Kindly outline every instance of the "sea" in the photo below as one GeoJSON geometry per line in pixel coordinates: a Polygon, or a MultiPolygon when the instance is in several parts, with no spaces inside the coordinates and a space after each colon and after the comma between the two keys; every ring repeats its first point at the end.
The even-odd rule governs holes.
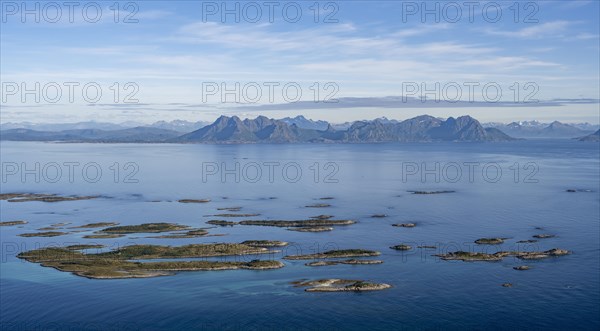
{"type": "Polygon", "coordinates": [[[42,193],[66,196],[99,196],[90,200],[51,202],[0,202],[1,221],[27,220],[25,225],[0,227],[0,330],[600,330],[600,147],[599,143],[544,139],[491,143],[281,144],[210,145],[206,144],[106,144],[19,142],[0,142],[2,193],[42,193]],[[290,243],[266,255],[218,258],[224,260],[276,259],[286,263],[282,269],[181,272],[170,276],[139,279],[88,279],[16,258],[20,252],[44,247],[88,243],[104,244],[105,248],[86,251],[90,254],[134,244],[179,245],[222,242],[237,243],[246,240],[280,240],[290,243]],[[117,222],[122,225],[161,222],[177,223],[209,230],[209,236],[184,239],[147,238],[156,234],[133,234],[114,239],[82,239],[96,229],[76,233],[67,228],[96,222],[117,222]],[[356,225],[336,226],[331,232],[305,233],[274,227],[237,225],[226,227],[211,226],[205,222],[214,219],[299,220],[322,214],[356,221],[356,225]],[[304,260],[284,260],[285,255],[308,254],[352,247],[379,251],[382,264],[309,267],[304,260]],[[498,262],[445,261],[434,255],[451,252],[542,251],[554,248],[570,250],[569,255],[528,262],[509,256],[498,262]],[[313,293],[291,282],[327,278],[362,280],[393,285],[390,289],[370,292],[313,293]],[[67,235],[55,237],[19,237],[56,223],[66,223],[67,235]],[[240,213],[255,213],[261,216],[241,218],[214,217],[230,207],[241,207],[240,213]],[[477,238],[506,238],[501,245],[476,245],[477,238]],[[555,235],[532,243],[516,243],[540,234],[555,235]],[[179,203],[179,199],[211,199],[209,203],[179,203]],[[398,243],[413,246],[408,252],[389,249],[398,243]],[[414,228],[395,227],[391,224],[416,223],[414,228]],[[512,267],[526,264],[532,269],[519,272],[512,267]]]}

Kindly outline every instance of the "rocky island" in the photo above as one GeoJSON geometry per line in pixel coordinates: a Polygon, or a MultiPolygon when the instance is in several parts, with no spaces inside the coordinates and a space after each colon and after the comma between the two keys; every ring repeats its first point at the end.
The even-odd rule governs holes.
{"type": "Polygon", "coordinates": [[[455,193],[455,191],[451,190],[440,190],[438,191],[406,191],[408,192],[417,195],[425,195],[438,194],[455,193]]]}
{"type": "Polygon", "coordinates": [[[17,220],[15,221],[8,221],[0,222],[0,226],[8,226],[23,225],[28,223],[27,221],[21,220],[17,220]]]}
{"type": "Polygon", "coordinates": [[[211,220],[206,222],[208,224],[222,226],[233,226],[239,224],[238,222],[221,220],[211,220]]]}
{"type": "Polygon", "coordinates": [[[64,247],[65,249],[70,250],[76,250],[95,249],[100,249],[105,247],[104,245],[96,244],[77,244],[75,245],[71,245],[64,247]]]}
{"type": "Polygon", "coordinates": [[[290,231],[303,232],[325,232],[332,231],[334,227],[314,226],[309,226],[305,227],[294,227],[288,228],[286,229],[290,231]]]}
{"type": "Polygon", "coordinates": [[[39,231],[53,231],[61,229],[62,228],[51,226],[47,227],[44,227],[36,229],[39,231]]]}
{"type": "Polygon", "coordinates": [[[570,254],[570,251],[562,249],[554,248],[549,250],[541,252],[522,252],[515,254],[516,257],[520,259],[529,260],[544,259],[550,257],[555,257],[562,256],[570,254]]]}
{"type": "Polygon", "coordinates": [[[115,226],[106,228],[99,231],[99,233],[112,234],[120,234],[143,233],[155,233],[175,231],[188,229],[189,226],[172,223],[166,223],[147,223],[136,225],[115,226]]]}
{"type": "Polygon", "coordinates": [[[472,252],[458,251],[445,254],[439,254],[433,255],[439,257],[443,260],[479,261],[500,261],[507,256],[514,256],[520,259],[528,260],[541,259],[552,257],[556,257],[570,254],[570,251],[555,248],[553,249],[541,252],[530,252],[508,251],[502,251],[490,254],[488,253],[472,252]]]}
{"type": "Polygon", "coordinates": [[[504,243],[505,238],[482,238],[475,240],[476,245],[477,244],[484,245],[496,245],[504,243]]]}
{"type": "Polygon", "coordinates": [[[331,207],[331,205],[330,204],[326,204],[320,203],[318,204],[307,205],[304,207],[309,208],[324,208],[331,207]]]}
{"type": "Polygon", "coordinates": [[[244,225],[264,226],[285,227],[303,227],[324,226],[350,225],[357,222],[350,220],[333,220],[329,219],[325,220],[313,219],[308,220],[245,220],[238,223],[244,225]]]}
{"type": "Polygon", "coordinates": [[[241,207],[220,207],[222,208],[217,208],[217,210],[221,211],[238,212],[243,208],[241,207]]]}
{"type": "Polygon", "coordinates": [[[115,222],[100,222],[96,223],[91,223],[79,226],[70,227],[73,229],[80,229],[97,228],[110,227],[119,225],[119,223],[115,222]]]}
{"type": "Polygon", "coordinates": [[[327,215],[321,214],[323,215],[312,216],[308,218],[322,220],[326,220],[330,219],[334,217],[333,215],[327,215]]]}
{"type": "Polygon", "coordinates": [[[293,284],[299,287],[309,287],[304,290],[307,292],[345,292],[352,291],[350,292],[373,291],[382,290],[391,288],[391,285],[382,283],[373,283],[360,280],[332,279],[319,279],[321,280],[307,281],[301,281],[293,282],[293,284]]]}
{"type": "Polygon", "coordinates": [[[320,259],[335,258],[358,257],[363,257],[378,256],[382,253],[376,251],[359,249],[346,249],[342,250],[332,250],[321,253],[310,254],[302,255],[289,255],[284,257],[284,259],[293,260],[299,260],[320,259]]]}
{"type": "Polygon", "coordinates": [[[537,234],[532,236],[535,238],[542,239],[552,238],[556,236],[555,235],[549,234],[537,234]]]}
{"type": "Polygon", "coordinates": [[[79,276],[96,279],[137,278],[142,278],[171,275],[176,271],[227,270],[239,269],[262,270],[280,268],[284,266],[280,261],[268,260],[253,260],[249,262],[193,261],[143,262],[134,262],[130,260],[173,258],[193,258],[271,253],[265,248],[259,248],[241,244],[231,244],[220,243],[216,244],[198,244],[182,246],[135,245],[123,247],[112,251],[93,254],[86,254],[79,251],[82,249],[97,248],[92,245],[70,246],[63,248],[47,248],[34,250],[18,254],[17,257],[35,263],[39,263],[43,266],[54,268],[61,271],[70,272],[79,276]]]}
{"type": "Polygon", "coordinates": [[[110,239],[123,237],[126,235],[122,234],[110,234],[94,233],[96,234],[92,234],[83,236],[84,239],[110,239]]]}
{"type": "Polygon", "coordinates": [[[398,224],[393,224],[391,225],[397,227],[412,228],[416,226],[416,224],[414,223],[402,223],[398,224]]]}
{"type": "Polygon", "coordinates": [[[400,245],[391,246],[390,248],[396,250],[404,251],[412,249],[413,248],[409,245],[404,244],[400,244],[400,245]]]}
{"type": "Polygon", "coordinates": [[[47,231],[47,232],[27,233],[19,234],[19,236],[24,237],[53,237],[65,235],[67,234],[66,232],[54,231],[47,231]]]}
{"type": "Polygon", "coordinates": [[[330,261],[319,261],[311,262],[304,264],[307,266],[326,266],[342,264],[355,265],[364,265],[377,264],[381,264],[384,262],[381,260],[366,260],[350,259],[346,259],[348,260],[330,261]]]}
{"type": "Polygon", "coordinates": [[[242,244],[254,247],[282,247],[288,245],[288,243],[283,241],[265,240],[248,240],[241,243],[242,244]]]}
{"type": "Polygon", "coordinates": [[[525,270],[529,270],[530,268],[529,266],[523,265],[521,266],[516,266],[512,268],[515,270],[523,271],[525,270]]]}
{"type": "Polygon", "coordinates": [[[176,239],[195,238],[204,236],[208,234],[208,231],[207,231],[203,229],[193,229],[195,230],[191,230],[181,233],[174,233],[165,235],[150,237],[148,238],[167,239],[176,239]]]}
{"type": "Polygon", "coordinates": [[[207,203],[211,201],[210,199],[181,199],[177,201],[180,203],[207,203]]]}
{"type": "Polygon", "coordinates": [[[86,200],[98,198],[100,196],[60,196],[56,194],[48,194],[26,193],[6,193],[4,194],[0,194],[0,200],[6,200],[9,202],[28,202],[32,201],[47,202],[76,201],[79,200],[86,200]]]}
{"type": "Polygon", "coordinates": [[[213,215],[211,216],[220,217],[231,218],[248,217],[254,217],[259,216],[261,215],[257,213],[241,214],[223,213],[225,214],[219,214],[213,215]]]}

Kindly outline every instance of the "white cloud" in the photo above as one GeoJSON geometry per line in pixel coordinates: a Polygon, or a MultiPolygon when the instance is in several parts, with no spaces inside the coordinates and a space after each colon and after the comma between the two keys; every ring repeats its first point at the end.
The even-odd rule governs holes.
{"type": "Polygon", "coordinates": [[[561,37],[565,33],[567,29],[573,23],[566,21],[554,21],[550,22],[538,24],[518,30],[511,31],[486,29],[485,32],[491,35],[496,35],[514,38],[520,38],[531,39],[549,37],[561,37]]]}

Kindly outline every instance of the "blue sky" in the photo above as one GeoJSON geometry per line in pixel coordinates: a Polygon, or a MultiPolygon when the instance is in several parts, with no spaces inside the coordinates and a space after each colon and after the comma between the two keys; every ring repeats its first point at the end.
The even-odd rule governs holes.
{"type": "MultiPolygon", "coordinates": [[[[247,2],[226,2],[227,8],[234,10],[239,5],[240,22],[231,13],[223,19],[220,7],[214,15],[211,11],[225,2],[177,1],[153,1],[119,2],[119,23],[115,23],[114,1],[97,1],[103,13],[96,23],[93,6],[84,18],[81,9],[88,1],[76,7],[70,23],[67,7],[59,2],[63,15],[54,24],[55,11],[40,1],[40,22],[31,14],[23,19],[20,11],[3,0],[1,31],[2,122],[70,122],[91,120],[111,122],[173,120],[212,120],[222,114],[249,117],[264,115],[275,118],[302,114],[308,117],[338,122],[384,116],[403,119],[425,113],[442,117],[469,114],[483,121],[537,120],[599,123],[600,1],[521,1],[516,8],[513,2],[478,2],[470,14],[467,2],[354,1],[318,2],[318,16],[313,1],[275,2],[271,21],[266,2],[253,2],[261,8],[262,16],[257,19],[255,8],[247,2]],[[30,94],[23,103],[21,87],[33,88],[37,82],[54,96],[52,82],[61,85],[62,97],[55,104],[43,97],[38,104],[30,94]],[[234,88],[236,83],[248,88],[236,104],[231,93],[223,103],[221,93],[203,94],[210,86],[234,88]],[[102,90],[102,98],[94,104],[83,98],[80,87],[89,82],[95,82],[102,90]],[[422,88],[433,89],[425,103],[410,98],[381,106],[381,101],[404,95],[420,98],[422,88]],[[74,101],[68,100],[66,82],[76,82],[74,101]],[[135,92],[136,103],[122,103],[129,92],[135,92]],[[340,99],[338,104],[314,103],[318,89],[317,101],[340,99]],[[461,102],[448,102],[458,97],[456,86],[462,90],[461,102]],[[291,82],[293,89],[284,95],[283,87],[291,82]],[[487,84],[493,87],[484,98],[483,86],[487,84]],[[128,13],[137,23],[123,23],[128,13]],[[273,100],[268,98],[269,84],[273,84],[273,100]],[[503,96],[496,101],[495,90],[499,87],[503,96]],[[254,98],[257,84],[261,89],[261,97],[254,98]],[[294,92],[299,86],[302,96],[297,98],[294,92]],[[134,83],[138,90],[131,86],[125,90],[125,83],[134,83]],[[423,9],[433,12],[422,18],[423,9]],[[115,103],[114,89],[120,91],[115,103]],[[8,91],[18,85],[19,92],[8,91]]],[[[29,9],[35,9],[36,2],[28,2],[29,9]]]]}

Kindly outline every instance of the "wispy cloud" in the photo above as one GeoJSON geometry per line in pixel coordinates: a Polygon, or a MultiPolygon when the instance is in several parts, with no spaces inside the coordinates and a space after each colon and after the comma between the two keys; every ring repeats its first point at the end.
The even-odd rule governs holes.
{"type": "Polygon", "coordinates": [[[563,36],[569,26],[570,26],[574,23],[562,20],[559,20],[561,21],[556,21],[538,24],[534,26],[528,27],[522,29],[511,31],[504,30],[488,29],[484,30],[487,34],[493,35],[509,37],[514,38],[521,38],[530,39],[551,37],[554,38],[563,36]]]}

